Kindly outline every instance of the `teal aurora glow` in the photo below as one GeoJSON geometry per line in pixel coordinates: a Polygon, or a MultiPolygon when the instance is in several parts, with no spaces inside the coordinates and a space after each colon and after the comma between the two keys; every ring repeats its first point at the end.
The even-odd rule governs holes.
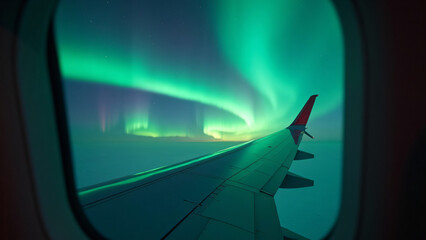
{"type": "Polygon", "coordinates": [[[125,3],[112,1],[63,1],[60,6],[55,27],[59,53],[61,71],[66,81],[69,114],[71,127],[74,136],[104,134],[161,137],[194,141],[244,141],[263,136],[287,126],[297,114],[305,100],[312,94],[320,94],[311,120],[324,119],[321,127],[311,130],[322,139],[341,139],[341,118],[343,95],[343,40],[338,18],[331,3],[323,1],[291,1],[271,0],[266,4],[262,1],[223,1],[130,1],[125,3]]]}

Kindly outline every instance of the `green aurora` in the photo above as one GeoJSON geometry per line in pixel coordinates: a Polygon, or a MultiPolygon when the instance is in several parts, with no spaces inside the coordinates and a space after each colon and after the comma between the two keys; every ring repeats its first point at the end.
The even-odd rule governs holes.
{"type": "MultiPolygon", "coordinates": [[[[94,127],[104,134],[122,119],[124,126],[114,126],[125,134],[158,137],[189,137],[200,140],[203,134],[211,140],[242,141],[260,137],[281,129],[292,121],[308,97],[313,94],[320,94],[312,119],[325,116],[329,113],[337,111],[341,114],[343,97],[343,39],[337,15],[331,3],[327,1],[306,2],[293,0],[289,1],[272,0],[267,2],[254,0],[246,1],[230,1],[222,0],[197,4],[173,3],[133,3],[124,8],[117,2],[102,6],[92,3],[65,1],[60,5],[55,25],[61,72],[67,82],[88,84],[140,91],[143,96],[137,100],[123,100],[126,110],[115,114],[110,111],[107,103],[98,108],[99,116],[94,127]],[[153,103],[151,95],[167,98],[169,102],[160,106],[172,109],[175,102],[193,106],[195,114],[188,116],[202,132],[194,130],[188,124],[172,122],[177,113],[162,112],[153,117],[153,103]],[[160,19],[159,15],[165,15],[165,19],[160,19]]],[[[71,122],[72,129],[78,128],[71,122]]],[[[341,136],[340,130],[335,136],[341,136]]]]}

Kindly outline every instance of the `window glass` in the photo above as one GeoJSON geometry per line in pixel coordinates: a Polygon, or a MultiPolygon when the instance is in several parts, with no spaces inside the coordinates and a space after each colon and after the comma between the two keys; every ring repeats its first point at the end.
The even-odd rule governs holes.
{"type": "Polygon", "coordinates": [[[208,1],[185,0],[181,1],[167,1],[61,0],[55,18],[55,34],[64,89],[76,185],[78,189],[125,176],[172,164],[207,154],[250,140],[259,138],[287,127],[298,113],[310,95],[319,94],[308,124],[309,131],[316,139],[304,138],[299,149],[315,154],[315,160],[293,162],[291,171],[315,181],[315,187],[296,189],[280,189],[275,197],[281,224],[294,231],[313,239],[323,237],[333,225],[339,209],[342,159],[343,65],[343,39],[338,18],[331,1],[272,0],[267,2],[258,0],[242,1],[230,0],[208,1]]]}

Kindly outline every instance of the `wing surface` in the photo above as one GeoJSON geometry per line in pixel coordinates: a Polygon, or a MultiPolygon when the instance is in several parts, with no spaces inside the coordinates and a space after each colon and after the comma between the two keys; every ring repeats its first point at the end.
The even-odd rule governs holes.
{"type": "MultiPolygon", "coordinates": [[[[81,190],[79,194],[81,203],[85,212],[93,226],[108,239],[268,239],[283,239],[283,233],[292,231],[285,231],[281,228],[273,196],[281,186],[293,161],[298,153],[298,146],[305,129],[307,118],[303,110],[310,111],[316,96],[312,96],[297,117],[304,119],[295,122],[305,124],[292,125],[287,128],[263,138],[249,142],[209,155],[178,164],[149,171],[81,190]]],[[[291,173],[293,183],[297,175],[291,173]]]]}

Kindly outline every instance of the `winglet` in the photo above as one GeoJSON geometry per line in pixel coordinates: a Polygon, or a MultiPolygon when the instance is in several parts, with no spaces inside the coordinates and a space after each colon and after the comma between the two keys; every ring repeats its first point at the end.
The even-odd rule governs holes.
{"type": "Polygon", "coordinates": [[[299,125],[306,125],[308,120],[313,106],[316,98],[319,95],[312,95],[305,104],[304,106],[293,122],[290,126],[299,125]]]}

